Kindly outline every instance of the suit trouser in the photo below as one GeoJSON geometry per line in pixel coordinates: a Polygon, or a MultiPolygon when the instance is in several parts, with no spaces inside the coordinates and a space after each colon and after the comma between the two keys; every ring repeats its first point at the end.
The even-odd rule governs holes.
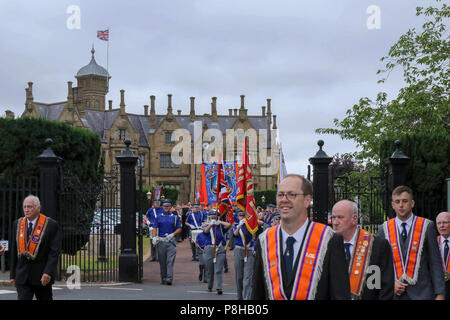
{"type": "Polygon", "coordinates": [[[172,240],[168,242],[164,241],[159,242],[156,246],[158,254],[160,269],[161,281],[172,282],[173,280],[173,271],[174,263],[176,255],[176,243],[172,240]]]}
{"type": "Polygon", "coordinates": [[[48,301],[53,300],[52,291],[52,285],[49,284],[45,286],[39,285],[32,285],[27,283],[22,285],[15,284],[18,296],[18,300],[32,300],[34,295],[35,297],[36,295],[36,299],[42,301],[48,301]]]}
{"type": "Polygon", "coordinates": [[[208,282],[208,288],[212,290],[214,286],[214,282],[216,282],[216,290],[223,290],[223,268],[226,254],[223,246],[216,246],[216,263],[213,262],[214,254],[214,246],[210,245],[205,247],[204,252],[204,257],[206,268],[206,278],[208,282]]]}
{"type": "Polygon", "coordinates": [[[234,258],[235,278],[237,293],[237,300],[250,300],[252,292],[252,284],[254,257],[254,252],[253,248],[247,249],[247,260],[248,261],[244,262],[245,251],[244,247],[239,246],[235,246],[234,253],[234,258]]]}

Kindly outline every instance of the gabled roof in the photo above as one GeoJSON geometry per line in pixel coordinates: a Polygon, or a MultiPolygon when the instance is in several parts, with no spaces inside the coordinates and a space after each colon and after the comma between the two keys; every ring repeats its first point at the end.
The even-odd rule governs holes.
{"type": "Polygon", "coordinates": [[[48,104],[37,102],[33,102],[36,107],[39,116],[46,119],[53,120],[57,120],[60,115],[66,104],[66,102],[62,102],[50,104],[48,104]]]}

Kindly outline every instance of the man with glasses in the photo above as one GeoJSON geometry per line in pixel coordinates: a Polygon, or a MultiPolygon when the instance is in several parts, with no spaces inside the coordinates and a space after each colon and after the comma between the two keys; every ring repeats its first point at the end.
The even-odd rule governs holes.
{"type": "Polygon", "coordinates": [[[441,255],[442,265],[444,273],[445,284],[446,288],[445,297],[446,295],[446,300],[450,300],[450,262],[449,264],[450,256],[449,250],[450,242],[450,212],[440,212],[436,218],[436,222],[438,231],[440,235],[438,237],[439,250],[441,255]]]}
{"type": "Polygon", "coordinates": [[[312,183],[300,175],[288,174],[279,185],[276,197],[278,211],[281,217],[281,223],[266,230],[260,235],[256,244],[256,258],[253,282],[252,299],[302,300],[350,299],[349,279],[344,251],[342,235],[335,234],[331,228],[319,223],[311,222],[308,218],[308,208],[312,199],[312,183]]]}
{"type": "Polygon", "coordinates": [[[52,292],[52,288],[57,272],[57,267],[58,259],[61,249],[61,235],[59,227],[56,221],[40,212],[41,208],[39,198],[35,196],[31,195],[25,198],[23,204],[24,217],[20,218],[14,222],[10,235],[9,242],[11,246],[10,257],[10,275],[11,283],[17,288],[18,300],[32,300],[34,295],[39,300],[53,300],[52,292]]]}

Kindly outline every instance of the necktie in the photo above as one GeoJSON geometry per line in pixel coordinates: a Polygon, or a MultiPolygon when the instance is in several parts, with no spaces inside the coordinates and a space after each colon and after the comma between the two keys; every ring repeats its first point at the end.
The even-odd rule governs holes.
{"type": "Polygon", "coordinates": [[[30,241],[31,231],[32,233],[33,224],[30,222],[29,222],[27,230],[27,241],[30,241]]]}
{"type": "Polygon", "coordinates": [[[402,236],[402,241],[405,242],[407,237],[406,225],[407,225],[404,221],[401,225],[402,227],[401,238],[402,236]]]}
{"type": "Polygon", "coordinates": [[[449,251],[449,246],[448,244],[449,240],[445,240],[444,243],[445,243],[444,250],[444,262],[446,262],[448,257],[449,251]]]}
{"type": "Polygon", "coordinates": [[[293,245],[296,240],[295,239],[295,238],[290,236],[290,237],[287,238],[287,246],[284,256],[285,268],[287,279],[290,279],[293,263],[294,252],[293,245]]]}
{"type": "Polygon", "coordinates": [[[347,263],[350,263],[351,258],[350,249],[351,243],[344,243],[345,254],[346,256],[347,263]]]}

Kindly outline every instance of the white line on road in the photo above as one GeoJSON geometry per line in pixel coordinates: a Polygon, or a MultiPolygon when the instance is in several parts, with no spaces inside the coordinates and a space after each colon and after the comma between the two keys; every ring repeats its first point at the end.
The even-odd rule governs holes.
{"type": "Polygon", "coordinates": [[[126,288],[110,287],[99,287],[102,289],[117,290],[127,290],[134,291],[132,290],[137,291],[141,291],[144,289],[132,288],[126,288]]]}
{"type": "MultiPolygon", "coordinates": [[[[189,293],[197,293],[212,294],[212,293],[217,294],[216,292],[199,291],[186,291],[189,293]]],[[[235,295],[238,293],[231,293],[223,292],[224,296],[226,294],[231,295],[235,295]]]]}
{"type": "Polygon", "coordinates": [[[0,290],[0,294],[11,294],[16,293],[16,291],[6,290],[0,290]]]}

